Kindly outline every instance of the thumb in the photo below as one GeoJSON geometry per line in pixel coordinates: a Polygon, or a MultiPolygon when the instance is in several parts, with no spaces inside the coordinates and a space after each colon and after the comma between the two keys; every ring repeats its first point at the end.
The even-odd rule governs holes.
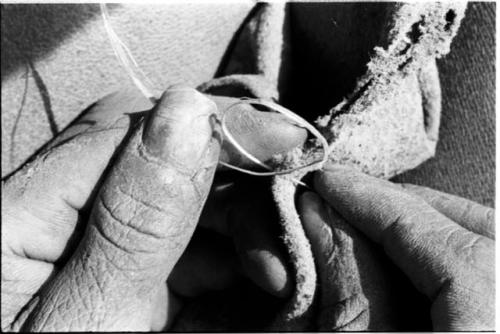
{"type": "Polygon", "coordinates": [[[214,138],[212,116],[216,111],[215,104],[193,89],[176,87],[166,92],[148,119],[136,131],[110,171],[96,199],[87,230],[77,250],[63,269],[41,294],[39,304],[28,320],[26,329],[38,331],[43,330],[55,331],[88,330],[92,331],[113,330],[149,330],[154,298],[187,245],[192,234],[210,187],[219,155],[220,145],[214,138]]]}

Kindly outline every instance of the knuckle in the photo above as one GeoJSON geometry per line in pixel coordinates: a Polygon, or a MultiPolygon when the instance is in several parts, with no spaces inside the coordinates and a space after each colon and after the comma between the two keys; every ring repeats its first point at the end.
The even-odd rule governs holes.
{"type": "Polygon", "coordinates": [[[185,99],[190,101],[191,104],[197,106],[195,107],[201,108],[205,111],[214,111],[218,109],[214,101],[209,98],[195,89],[185,85],[177,84],[179,85],[174,85],[169,87],[165,92],[166,94],[175,92],[176,93],[182,93],[185,99]]]}

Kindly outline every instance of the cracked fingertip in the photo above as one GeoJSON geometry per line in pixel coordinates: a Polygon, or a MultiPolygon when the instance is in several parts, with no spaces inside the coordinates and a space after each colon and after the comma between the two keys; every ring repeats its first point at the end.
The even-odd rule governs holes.
{"type": "Polygon", "coordinates": [[[181,86],[174,86],[165,92],[151,114],[145,125],[142,141],[150,154],[167,162],[173,162],[187,169],[195,168],[206,151],[213,136],[214,129],[212,115],[216,114],[217,109],[214,102],[192,88],[181,86]]]}

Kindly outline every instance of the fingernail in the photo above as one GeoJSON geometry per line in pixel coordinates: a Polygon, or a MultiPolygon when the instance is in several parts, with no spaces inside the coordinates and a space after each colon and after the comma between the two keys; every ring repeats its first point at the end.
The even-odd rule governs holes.
{"type": "Polygon", "coordinates": [[[314,193],[309,191],[305,191],[301,196],[299,201],[300,211],[304,217],[306,215],[309,219],[303,219],[305,229],[308,234],[312,235],[316,235],[321,229],[321,224],[320,220],[314,217],[324,212],[324,208],[320,197],[314,193]]]}
{"type": "MultiPolygon", "coordinates": [[[[302,146],[307,139],[308,134],[306,130],[293,124],[285,117],[279,114],[259,111],[248,105],[241,105],[233,110],[230,110],[226,116],[226,123],[229,131],[243,147],[259,160],[265,162],[274,157],[276,154],[285,153],[298,146],[302,146]]],[[[231,146],[224,148],[230,159],[242,166],[249,162],[244,159],[239,159],[239,152],[233,150],[231,146]]]]}
{"type": "Polygon", "coordinates": [[[306,192],[300,197],[299,202],[301,219],[306,235],[310,241],[313,252],[317,257],[321,258],[331,250],[333,246],[330,228],[327,226],[328,222],[326,213],[326,209],[320,197],[314,193],[310,192],[306,192]]]}
{"type": "Polygon", "coordinates": [[[167,162],[175,163],[187,168],[196,166],[199,160],[203,155],[213,134],[213,130],[210,118],[217,111],[214,103],[202,94],[191,88],[177,86],[166,91],[152,112],[145,125],[142,142],[150,154],[167,162]]]}

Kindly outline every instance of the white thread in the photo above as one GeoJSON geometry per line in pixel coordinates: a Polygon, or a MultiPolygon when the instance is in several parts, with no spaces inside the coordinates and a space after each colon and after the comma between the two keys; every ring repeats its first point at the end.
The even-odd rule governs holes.
{"type": "Polygon", "coordinates": [[[154,94],[151,82],[140,68],[134,58],[131,52],[118,36],[110,24],[108,11],[105,3],[101,3],[100,6],[105,28],[113,50],[116,56],[131,78],[136,86],[146,98],[148,98],[151,102],[156,103],[157,99],[154,94]]]}
{"type": "Polygon", "coordinates": [[[269,170],[273,169],[267,165],[259,160],[251,154],[244,149],[234,138],[228,130],[224,120],[225,120],[225,115],[227,114],[225,111],[221,121],[221,127],[224,134],[226,138],[230,141],[232,145],[236,147],[236,149],[250,160],[259,165],[269,170]]]}

